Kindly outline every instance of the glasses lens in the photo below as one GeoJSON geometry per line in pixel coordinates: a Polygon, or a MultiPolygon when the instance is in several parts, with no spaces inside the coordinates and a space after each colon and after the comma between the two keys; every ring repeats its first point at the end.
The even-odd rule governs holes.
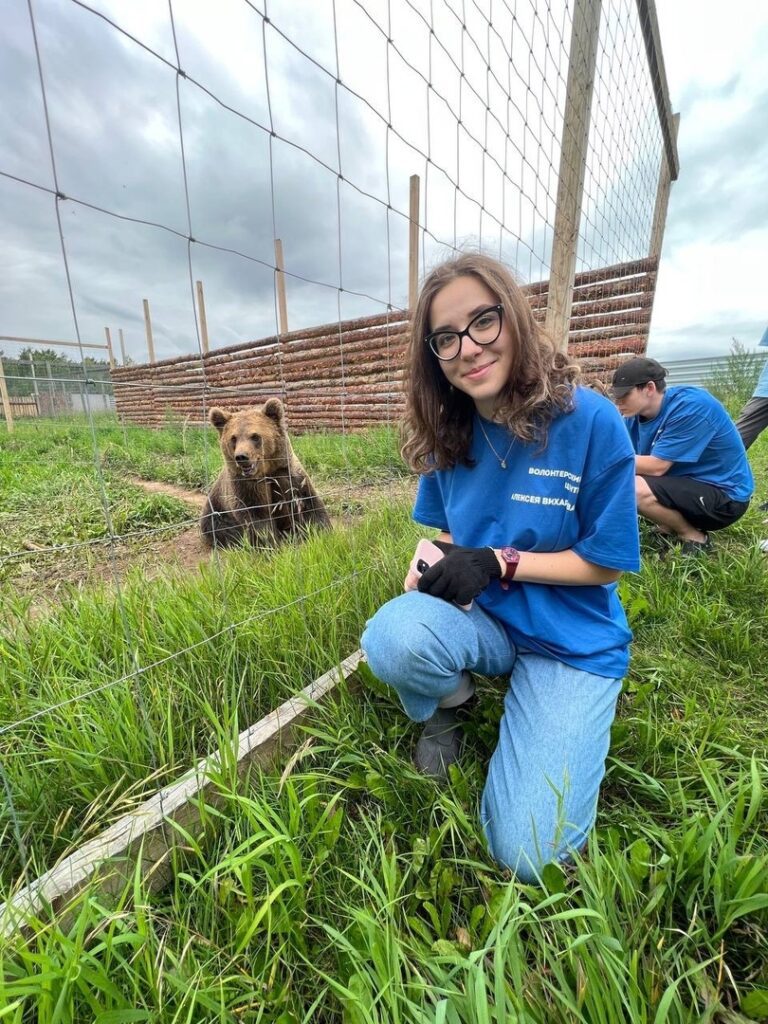
{"type": "Polygon", "coordinates": [[[490,344],[498,338],[501,328],[501,309],[495,306],[476,315],[463,332],[438,332],[428,335],[426,339],[431,350],[439,359],[450,360],[459,355],[463,338],[467,335],[477,344],[484,345],[490,344]]]}
{"type": "Polygon", "coordinates": [[[496,340],[500,332],[501,322],[501,311],[497,308],[492,308],[480,313],[472,320],[467,329],[472,340],[479,344],[489,344],[496,340]]]}
{"type": "Polygon", "coordinates": [[[435,355],[439,358],[447,360],[455,357],[459,350],[460,346],[460,339],[458,334],[454,332],[441,332],[428,336],[428,342],[430,347],[435,355]]]}

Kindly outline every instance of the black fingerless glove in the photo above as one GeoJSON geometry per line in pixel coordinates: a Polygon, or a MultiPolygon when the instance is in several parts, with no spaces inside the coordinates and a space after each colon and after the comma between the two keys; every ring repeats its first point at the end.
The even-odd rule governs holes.
{"type": "Polygon", "coordinates": [[[461,605],[468,604],[487,587],[492,580],[501,578],[502,572],[493,549],[488,547],[480,548],[466,547],[435,540],[435,545],[445,553],[444,557],[428,568],[420,577],[418,583],[418,591],[461,605]]]}

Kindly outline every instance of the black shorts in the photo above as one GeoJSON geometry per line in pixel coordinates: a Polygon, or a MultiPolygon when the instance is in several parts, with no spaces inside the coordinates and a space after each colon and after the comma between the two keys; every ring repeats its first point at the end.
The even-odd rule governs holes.
{"type": "Polygon", "coordinates": [[[716,486],[687,477],[642,476],[655,498],[663,506],[677,511],[696,529],[707,532],[723,529],[738,520],[747,510],[749,502],[732,500],[726,493],[716,486]]]}

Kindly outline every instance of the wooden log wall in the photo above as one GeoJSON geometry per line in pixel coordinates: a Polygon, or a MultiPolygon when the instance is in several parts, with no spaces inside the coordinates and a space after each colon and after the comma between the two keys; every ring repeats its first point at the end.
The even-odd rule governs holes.
{"type": "MultiPolygon", "coordinates": [[[[319,429],[350,430],[396,422],[402,411],[402,369],[409,323],[407,311],[391,312],[300,331],[142,365],[115,368],[111,372],[118,415],[127,422],[153,427],[161,426],[171,418],[200,424],[214,405],[236,410],[260,403],[273,396],[280,396],[286,405],[291,430],[296,433],[319,429]]],[[[645,259],[576,275],[569,335],[569,354],[581,363],[586,383],[607,383],[615,367],[627,357],[645,352],[656,282],[657,259],[645,259]]],[[[538,321],[545,321],[548,281],[524,287],[538,321]]]]}

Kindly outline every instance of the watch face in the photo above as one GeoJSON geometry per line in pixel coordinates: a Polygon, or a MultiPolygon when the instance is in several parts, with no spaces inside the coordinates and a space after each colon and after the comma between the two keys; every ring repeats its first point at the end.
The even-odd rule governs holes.
{"type": "Polygon", "coordinates": [[[515,572],[520,558],[520,554],[518,550],[511,546],[501,547],[501,555],[507,567],[503,577],[508,580],[513,578],[515,572]]]}

